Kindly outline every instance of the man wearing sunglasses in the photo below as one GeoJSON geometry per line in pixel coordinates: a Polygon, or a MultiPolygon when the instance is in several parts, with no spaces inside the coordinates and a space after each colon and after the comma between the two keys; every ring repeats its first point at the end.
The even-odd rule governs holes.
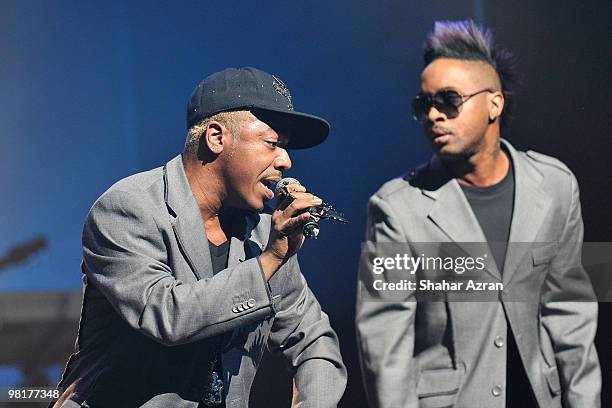
{"type": "MultiPolygon", "coordinates": [[[[492,408],[513,407],[600,407],[601,374],[594,342],[598,309],[590,283],[581,265],[582,223],[577,183],[569,169],[558,160],[532,151],[520,152],[500,136],[507,121],[511,99],[512,74],[509,53],[495,46],[490,32],[466,22],[438,22],[426,41],[420,90],[412,104],[414,117],[420,124],[435,153],[428,162],[385,184],[369,201],[367,239],[362,255],[356,315],[357,334],[363,375],[370,406],[379,408],[420,407],[492,408]],[[413,287],[385,292],[374,280],[424,276],[424,267],[402,275],[393,263],[375,263],[391,245],[402,249],[402,256],[420,257],[422,247],[434,252],[445,247],[465,256],[485,257],[479,279],[504,286],[487,298],[472,292],[458,300],[452,289],[442,289],[435,301],[428,301],[413,287]]],[[[445,276],[452,277],[459,273],[456,268],[445,276]]]]}

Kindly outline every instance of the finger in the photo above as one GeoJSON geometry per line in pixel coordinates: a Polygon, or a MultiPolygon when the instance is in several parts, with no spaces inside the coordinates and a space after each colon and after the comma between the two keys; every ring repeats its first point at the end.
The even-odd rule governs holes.
{"type": "Polygon", "coordinates": [[[318,205],[322,204],[322,199],[309,193],[295,193],[295,200],[288,205],[283,211],[283,214],[288,218],[295,216],[296,214],[305,209],[318,205]]]}
{"type": "Polygon", "coordinates": [[[294,217],[288,216],[279,210],[277,213],[272,215],[272,222],[275,230],[284,234],[288,232],[292,228],[310,218],[310,212],[304,212],[297,214],[294,217]]]}
{"type": "Polygon", "coordinates": [[[287,190],[291,193],[304,192],[306,192],[306,188],[303,186],[299,184],[290,184],[287,186],[287,190]]]}
{"type": "Polygon", "coordinates": [[[316,197],[315,195],[309,192],[293,192],[292,194],[295,199],[309,198],[316,197]]]}
{"type": "Polygon", "coordinates": [[[281,195],[279,200],[277,200],[277,204],[276,209],[279,210],[285,210],[296,198],[295,194],[306,192],[306,188],[299,184],[294,183],[288,185],[282,188],[286,191],[281,195]]]}
{"type": "Polygon", "coordinates": [[[288,218],[292,217],[297,213],[307,208],[315,206],[321,204],[322,200],[318,197],[315,196],[310,193],[302,192],[296,192],[287,197],[277,206],[275,210],[283,213],[288,218]]]}
{"type": "Polygon", "coordinates": [[[281,195],[281,199],[277,200],[276,210],[281,212],[285,210],[296,198],[295,196],[290,193],[287,194],[282,196],[281,195]]]}
{"type": "Polygon", "coordinates": [[[297,228],[304,222],[310,218],[310,214],[304,213],[291,218],[284,222],[282,226],[281,230],[283,234],[288,235],[297,228]]]}

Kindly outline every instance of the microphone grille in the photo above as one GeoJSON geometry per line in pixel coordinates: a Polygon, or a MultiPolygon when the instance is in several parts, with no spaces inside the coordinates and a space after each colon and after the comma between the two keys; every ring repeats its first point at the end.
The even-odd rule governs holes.
{"type": "Polygon", "coordinates": [[[281,194],[283,194],[283,188],[291,184],[295,184],[300,185],[300,182],[296,179],[288,177],[281,179],[276,185],[275,189],[275,193],[277,196],[281,194]]]}

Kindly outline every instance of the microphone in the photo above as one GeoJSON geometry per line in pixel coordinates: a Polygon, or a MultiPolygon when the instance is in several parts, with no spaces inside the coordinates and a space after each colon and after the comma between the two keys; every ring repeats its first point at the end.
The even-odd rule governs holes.
{"type": "MultiPolygon", "coordinates": [[[[348,223],[348,221],[341,212],[336,211],[331,205],[325,202],[321,204],[311,207],[306,210],[310,215],[309,219],[302,224],[302,232],[306,239],[318,238],[320,231],[319,221],[326,219],[344,223],[348,223]]],[[[297,179],[287,177],[282,179],[276,184],[275,191],[275,196],[280,206],[281,204],[285,208],[295,199],[288,190],[288,186],[292,184],[302,185],[297,179]]]]}

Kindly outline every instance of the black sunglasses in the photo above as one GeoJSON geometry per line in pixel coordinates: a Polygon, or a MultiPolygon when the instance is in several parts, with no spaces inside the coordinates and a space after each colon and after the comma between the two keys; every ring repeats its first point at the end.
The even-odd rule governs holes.
{"type": "Polygon", "coordinates": [[[426,121],[432,106],[445,115],[449,120],[457,117],[461,111],[461,106],[469,99],[474,96],[484,92],[496,92],[490,89],[484,89],[468,95],[462,95],[456,91],[452,90],[444,90],[437,92],[433,95],[425,93],[416,94],[412,102],[412,106],[414,119],[420,122],[426,121]]]}

